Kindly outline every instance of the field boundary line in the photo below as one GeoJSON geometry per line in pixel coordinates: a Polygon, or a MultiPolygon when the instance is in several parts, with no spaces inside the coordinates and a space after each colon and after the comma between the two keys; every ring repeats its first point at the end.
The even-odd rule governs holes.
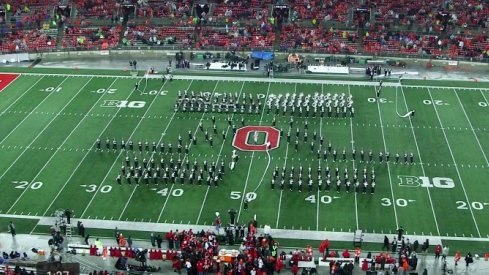
{"type": "Polygon", "coordinates": [[[454,92],[458,100],[466,118],[469,123],[470,129],[471,129],[478,144],[482,154],[483,155],[485,160],[486,160],[486,165],[489,166],[489,161],[486,155],[478,137],[470,120],[467,113],[466,114],[465,108],[462,103],[462,102],[459,97],[457,92],[456,89],[453,89],[454,92]]]}
{"type": "MultiPolygon", "coordinates": [[[[187,230],[191,228],[196,232],[203,230],[205,231],[214,229],[214,226],[210,225],[182,224],[159,223],[153,222],[116,221],[95,219],[79,219],[75,219],[82,221],[86,228],[103,229],[113,230],[116,226],[121,230],[145,232],[168,232],[171,230],[187,230]]],[[[275,238],[298,239],[321,240],[328,239],[332,241],[344,241],[351,242],[354,232],[322,231],[318,231],[291,229],[285,229],[271,228],[271,235],[275,238]]],[[[420,240],[429,239],[431,244],[433,245],[444,240],[471,241],[478,242],[489,242],[489,237],[468,237],[417,235],[406,234],[405,236],[412,240],[416,239],[420,240]],[[431,241],[437,241],[434,243],[431,241]]],[[[56,217],[44,216],[21,215],[15,214],[0,214],[0,218],[39,220],[38,225],[47,225],[52,226],[55,222],[56,217]]],[[[386,233],[364,233],[364,242],[373,242],[381,244],[386,233]]],[[[263,233],[263,227],[258,227],[258,234],[263,233]]]]}
{"type": "MultiPolygon", "coordinates": [[[[104,183],[107,179],[114,166],[119,159],[121,155],[123,152],[123,150],[119,150],[119,152],[107,172],[103,179],[100,182],[92,197],[89,202],[86,206],[80,217],[83,217],[89,208],[102,187],[104,183]]],[[[136,132],[140,125],[158,97],[167,82],[164,82],[162,86],[161,86],[157,95],[155,95],[150,104],[139,120],[137,124],[134,128],[130,135],[126,140],[131,140],[132,137],[136,132]]],[[[136,186],[134,187],[130,197],[131,198],[135,191],[139,185],[140,184],[136,184],[136,186]]],[[[130,199],[128,199],[127,203],[128,203],[130,199]]]]}
{"type": "MultiPolygon", "coordinates": [[[[42,80],[44,79],[45,75],[44,75],[41,77],[25,91],[21,95],[16,98],[14,102],[13,102],[5,109],[0,112],[0,117],[6,113],[12,106],[14,106],[17,101],[21,99],[25,95],[35,86],[42,80]]],[[[8,84],[8,85],[12,84],[14,81],[8,84]]],[[[4,89],[8,87],[7,85],[4,89]]]]}
{"type": "MultiPolygon", "coordinates": [[[[68,106],[81,91],[81,89],[80,89],[75,96],[72,97],[54,117],[52,117],[48,124],[47,123],[44,127],[25,148],[3,173],[0,175],[0,179],[4,179],[3,178],[6,174],[23,155],[29,148],[44,132],[52,123],[67,106],[68,108],[68,106]]],[[[24,118],[5,138],[0,144],[10,136],[30,115],[30,114],[24,118]]],[[[35,109],[40,106],[42,102],[51,95],[51,94],[47,96],[46,97],[35,109]]],[[[69,78],[65,78],[58,86],[59,87],[64,81],[69,78]]],[[[91,81],[89,79],[89,81],[87,83],[91,81]]]]}
{"type": "MultiPolygon", "coordinates": [[[[251,171],[252,164],[254,157],[255,151],[252,152],[252,153],[248,171],[247,176],[245,181],[245,185],[243,189],[242,196],[239,209],[238,211],[238,215],[236,219],[236,223],[238,223],[242,209],[243,203],[246,196],[246,190],[249,179],[249,178],[251,171]]],[[[269,82],[267,93],[264,100],[265,104],[263,104],[263,107],[259,123],[259,126],[261,126],[266,107],[266,103],[268,99],[271,85],[271,82],[269,82]]]]}
{"type": "MultiPolygon", "coordinates": [[[[210,187],[211,186],[207,186],[206,191],[202,205],[199,211],[198,218],[197,216],[196,224],[199,224],[199,221],[207,198],[210,187]]],[[[221,156],[222,151],[224,147],[225,142],[224,141],[221,145],[220,151],[219,151],[217,160],[216,161],[216,165],[218,165],[219,159],[221,156]]],[[[242,92],[244,88],[245,82],[243,82],[238,97],[238,101],[241,96],[242,92]]],[[[226,132],[225,131],[226,138],[231,125],[227,125],[226,132]]],[[[235,113],[233,111],[233,113],[231,116],[231,121],[234,117],[235,113]]]]}
{"type": "MultiPolygon", "coordinates": [[[[422,160],[421,153],[416,136],[413,125],[412,121],[411,116],[408,117],[413,137],[416,147],[419,160],[423,175],[424,176],[426,177],[426,173],[424,168],[424,164],[422,160]]],[[[434,208],[433,202],[431,197],[431,193],[429,187],[426,187],[434,219],[437,231],[437,234],[440,235],[440,231],[436,215],[434,208]]],[[[407,102],[402,86],[401,82],[400,89],[404,100],[404,104],[406,108],[406,110],[409,110],[407,103],[407,102]]],[[[396,92],[397,94],[397,89],[396,92]]]]}
{"type": "MultiPolygon", "coordinates": [[[[396,228],[399,228],[399,224],[395,200],[394,190],[392,182],[392,178],[390,168],[390,164],[386,162],[388,172],[388,176],[390,185],[391,194],[392,198],[392,202],[396,224],[396,228]]],[[[388,152],[387,147],[384,130],[379,100],[376,100],[379,117],[379,120],[381,125],[381,129],[382,137],[384,145],[384,152],[388,152]]]]}
{"type": "MultiPolygon", "coordinates": [[[[455,167],[458,176],[465,196],[466,201],[476,228],[479,237],[481,237],[481,234],[476,220],[473,211],[472,206],[468,198],[468,196],[460,173],[457,165],[456,164],[454,155],[451,147],[446,134],[435,104],[432,104],[439,122],[441,127],[442,127],[442,131],[447,145],[455,167]]],[[[430,89],[428,89],[428,92],[431,100],[433,103],[433,98],[430,89]]]]}
{"type": "MultiPolygon", "coordinates": [[[[174,110],[172,115],[161,135],[159,139],[157,144],[161,144],[161,142],[163,138],[166,134],[167,130],[171,124],[177,112],[178,111],[174,110]]],[[[131,194],[126,203],[120,214],[119,219],[120,220],[125,212],[131,200],[134,195],[136,190],[139,185],[140,184],[137,184],[131,193],[131,194]]],[[[154,150],[149,158],[150,162],[156,152],[154,150]]],[[[187,89],[192,85],[193,81],[194,80],[191,80],[187,89]]],[[[160,88],[160,92],[161,91],[167,82],[165,82],[165,84],[160,88]]],[[[134,133],[134,131],[131,135],[131,137],[134,133]]],[[[111,167],[108,173],[110,173],[111,167]]],[[[170,194],[167,195],[170,196],[170,194]]],[[[142,174],[141,177],[143,176],[142,174]]]]}
{"type": "MultiPolygon", "coordinates": [[[[7,211],[8,214],[14,207],[22,197],[30,188],[30,187],[37,178],[44,170],[57,153],[59,152],[61,148],[85,119],[86,117],[85,115],[72,130],[59,146],[57,147],[55,151],[51,156],[45,163],[43,166],[29,183],[18,197],[16,200],[7,211]]],[[[69,103],[77,97],[93,79],[94,78],[90,78],[79,90],[76,95],[73,96],[69,103]]],[[[103,96],[101,96],[89,110],[87,113],[89,113],[100,100],[103,96]]],[[[29,146],[23,151],[25,152],[29,147],[29,146]]]]}
{"type": "MultiPolygon", "coordinates": [[[[87,150],[87,151],[76,167],[73,170],[71,174],[64,184],[60,189],[55,197],[47,208],[44,213],[45,216],[46,214],[55,202],[59,196],[73,177],[78,170],[79,168],[91,151],[92,150],[87,150]]],[[[117,108],[117,111],[113,114],[111,119],[110,120],[101,132],[101,133],[105,132],[105,131],[117,115],[122,108],[117,108]]],[[[106,90],[111,88],[115,83],[118,79],[116,78],[108,87],[106,90]]],[[[135,89],[124,99],[126,100],[134,93],[135,89]]],[[[92,149],[95,144],[96,144],[96,141],[94,141],[91,146],[92,149]]]]}
{"type": "MultiPolygon", "coordinates": [[[[333,80],[311,79],[289,78],[273,78],[251,77],[244,75],[243,77],[229,76],[219,76],[197,75],[174,75],[174,80],[202,80],[237,81],[279,83],[315,83],[357,86],[375,86],[377,82],[354,80],[333,80]]],[[[139,76],[135,77],[131,76],[111,75],[100,75],[78,74],[55,74],[33,73],[21,73],[21,75],[44,75],[57,76],[80,77],[88,77],[92,76],[98,78],[130,78],[135,79],[140,78],[144,80],[145,76],[139,76]]],[[[489,92],[489,88],[463,87],[438,86],[426,85],[404,85],[404,87],[411,88],[421,88],[444,89],[449,89],[458,88],[476,91],[481,89],[489,92]]],[[[396,82],[384,82],[383,87],[394,87],[398,85],[396,82]]],[[[472,83],[467,81],[465,82],[472,83]]]]}
{"type": "MultiPolygon", "coordinates": [[[[159,215],[157,221],[158,222],[159,222],[163,213],[165,209],[172,192],[175,185],[176,184],[172,184],[169,190],[168,194],[169,194],[166,198],[159,215]]],[[[195,131],[193,132],[193,136],[195,136],[199,129],[199,124],[201,123],[207,112],[204,110],[198,124],[197,125],[195,131]]],[[[220,81],[218,80],[217,80],[214,88],[211,94],[210,99],[212,100],[216,91],[220,81]]],[[[182,164],[188,157],[188,155],[186,155],[182,160],[182,164]]],[[[189,149],[191,148],[192,144],[191,142],[189,145],[189,149]]],[[[189,84],[189,88],[186,90],[190,89],[191,86],[189,84]]]]}
{"type": "MultiPolygon", "coordinates": [[[[35,110],[41,106],[43,102],[50,98],[52,94],[55,94],[55,92],[51,92],[33,109],[26,115],[22,121],[18,123],[16,127],[9,132],[0,142],[0,144],[1,144],[19,127],[29,118],[31,114],[33,114],[35,110]]],[[[60,87],[69,77],[65,77],[56,87],[56,88],[60,87]]],[[[57,116],[56,114],[55,118],[57,116]]]]}
{"type": "MultiPolygon", "coordinates": [[[[354,192],[355,210],[356,230],[360,229],[359,228],[359,216],[358,209],[357,192],[354,192]]],[[[351,113],[350,114],[350,119],[349,117],[350,122],[351,138],[351,145],[352,151],[355,150],[355,143],[353,127],[353,121],[351,113]]],[[[352,160],[352,167],[354,171],[356,167],[355,162],[357,160],[352,160]]],[[[348,95],[351,96],[351,89],[349,84],[348,87],[348,95]]],[[[354,106],[351,107],[354,108],[354,106]]]]}

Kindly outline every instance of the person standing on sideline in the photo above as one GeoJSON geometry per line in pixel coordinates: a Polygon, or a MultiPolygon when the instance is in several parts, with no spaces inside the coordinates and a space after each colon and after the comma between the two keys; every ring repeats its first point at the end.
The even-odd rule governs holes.
{"type": "Polygon", "coordinates": [[[85,245],[89,245],[89,239],[90,235],[88,234],[86,234],[85,239],[85,245]]]}
{"type": "Polygon", "coordinates": [[[442,258],[445,262],[447,256],[449,253],[449,247],[445,245],[442,250],[442,258]]]}
{"type": "Polygon", "coordinates": [[[469,265],[471,263],[473,263],[473,258],[470,252],[468,252],[465,258],[466,266],[467,269],[469,265]]]}
{"type": "Polygon", "coordinates": [[[132,248],[133,241],[130,235],[127,240],[127,247],[132,248]]]}
{"type": "Polygon", "coordinates": [[[403,226],[400,226],[397,230],[398,236],[397,236],[399,241],[400,241],[405,230],[404,230],[403,226]]]}
{"type": "Polygon", "coordinates": [[[460,251],[456,251],[454,258],[455,264],[455,266],[457,266],[459,261],[460,261],[461,257],[461,255],[460,251]]]}
{"type": "Polygon", "coordinates": [[[12,235],[12,237],[15,237],[16,233],[16,228],[12,221],[10,221],[8,226],[8,230],[12,235]]]}
{"type": "Polygon", "coordinates": [[[72,212],[70,209],[66,209],[65,212],[65,214],[67,221],[68,224],[71,224],[71,220],[72,212]]]}
{"type": "Polygon", "coordinates": [[[151,233],[150,238],[150,240],[152,247],[156,247],[156,238],[155,233],[151,233]]]}
{"type": "Polygon", "coordinates": [[[382,251],[385,247],[387,251],[388,251],[390,247],[390,243],[388,238],[385,234],[384,239],[384,243],[382,249],[382,251]]]}
{"type": "Polygon", "coordinates": [[[440,244],[439,244],[437,245],[436,245],[434,250],[435,256],[435,260],[438,260],[442,251],[442,248],[440,244]]]}

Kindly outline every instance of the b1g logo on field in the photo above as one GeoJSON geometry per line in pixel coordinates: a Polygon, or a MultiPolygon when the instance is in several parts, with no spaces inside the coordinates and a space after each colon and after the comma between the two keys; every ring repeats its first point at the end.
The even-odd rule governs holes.
{"type": "Polygon", "coordinates": [[[429,177],[421,176],[398,175],[399,182],[399,186],[404,187],[425,187],[432,188],[432,187],[444,189],[451,189],[455,187],[455,183],[454,183],[453,179],[444,177],[435,177],[431,179],[431,182],[429,177]]]}
{"type": "Polygon", "coordinates": [[[268,150],[272,150],[278,148],[280,139],[280,131],[275,128],[268,126],[244,126],[246,127],[239,128],[236,133],[233,140],[233,146],[238,149],[244,151],[267,151],[267,143],[269,143],[268,150]],[[249,144],[248,142],[250,135],[255,135],[258,133],[265,133],[265,139],[262,144],[249,144]]]}
{"type": "Polygon", "coordinates": [[[101,105],[101,107],[106,107],[131,108],[142,108],[145,106],[146,102],[144,101],[135,101],[115,100],[104,100],[104,101],[101,105]]]}

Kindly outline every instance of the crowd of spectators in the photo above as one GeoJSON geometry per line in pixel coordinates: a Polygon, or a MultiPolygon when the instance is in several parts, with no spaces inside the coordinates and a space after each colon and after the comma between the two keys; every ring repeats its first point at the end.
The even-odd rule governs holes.
{"type": "Polygon", "coordinates": [[[307,28],[298,26],[297,24],[287,24],[282,27],[280,50],[290,50],[317,51],[336,54],[356,54],[358,50],[357,43],[358,35],[356,31],[335,31],[332,27],[328,29],[321,26],[307,28]]]}
{"type": "Polygon", "coordinates": [[[488,16],[489,14],[489,7],[481,2],[474,0],[452,0],[448,1],[438,0],[428,2],[411,0],[397,1],[383,1],[370,1],[375,8],[375,14],[376,22],[386,24],[412,26],[416,26],[421,30],[428,32],[447,30],[455,28],[479,27],[488,28],[489,24],[488,16]]]}
{"type": "Polygon", "coordinates": [[[130,1],[135,7],[133,16],[128,21],[127,28],[123,19],[126,2],[119,0],[73,0],[73,18],[66,18],[65,14],[53,13],[58,2],[49,0],[24,0],[5,4],[5,16],[0,17],[0,52],[47,51],[59,48],[80,49],[109,49],[119,46],[121,40],[123,46],[137,46],[141,44],[154,46],[169,45],[200,49],[221,48],[228,49],[271,49],[276,46],[283,51],[301,50],[337,54],[397,54],[412,56],[422,55],[437,58],[470,58],[477,60],[489,57],[489,40],[484,30],[489,28],[489,6],[477,0],[436,0],[427,2],[411,0],[394,1],[370,0],[365,3],[354,0],[299,0],[277,1],[272,0],[220,1],[210,1],[204,4],[191,0],[178,1],[170,0],[159,1],[153,0],[130,1]],[[278,20],[273,6],[284,4],[290,6],[286,18],[278,20]],[[172,26],[152,22],[154,18],[170,18],[172,26]],[[62,37],[57,38],[58,28],[62,28],[62,37]],[[346,30],[355,25],[358,30],[346,30]],[[99,20],[97,24],[91,25],[93,20],[99,20]],[[100,25],[100,19],[108,23],[100,25]],[[330,22],[340,23],[332,27],[330,22]],[[371,13],[375,20],[370,20],[371,13]]]}
{"type": "Polygon", "coordinates": [[[198,41],[195,47],[198,49],[205,49],[211,47],[221,47],[227,49],[239,49],[243,48],[262,49],[271,49],[275,40],[275,33],[274,33],[271,25],[266,21],[262,21],[256,26],[239,26],[236,24],[227,25],[223,28],[203,27],[200,31],[198,41]]]}
{"type": "Polygon", "coordinates": [[[489,57],[489,41],[487,35],[482,34],[472,35],[460,35],[452,34],[444,39],[442,36],[417,34],[413,32],[366,32],[363,41],[363,48],[365,53],[374,54],[386,53],[389,54],[395,54],[399,53],[407,55],[427,55],[435,57],[446,56],[453,58],[460,56],[470,57],[480,59],[489,57]]]}

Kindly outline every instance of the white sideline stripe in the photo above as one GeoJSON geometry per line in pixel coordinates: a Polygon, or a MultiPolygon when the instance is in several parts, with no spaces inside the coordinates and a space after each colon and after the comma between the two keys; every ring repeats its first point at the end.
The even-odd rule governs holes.
{"type": "MultiPolygon", "coordinates": [[[[245,195],[246,190],[249,179],[249,177],[251,173],[252,164],[255,152],[256,151],[253,151],[250,162],[248,172],[246,178],[245,183],[242,194],[243,195],[241,199],[240,205],[237,218],[236,219],[236,223],[240,221],[239,220],[244,200],[246,196],[245,195]]],[[[266,107],[264,104],[263,107],[261,115],[259,122],[259,126],[261,126],[266,107]]],[[[269,93],[271,84],[271,82],[269,82],[269,83],[266,96],[265,97],[264,101],[266,104],[268,97],[269,93]]],[[[263,172],[266,173],[266,172],[267,171],[263,172]]]]}
{"type": "MultiPolygon", "coordinates": [[[[44,165],[38,172],[34,177],[28,184],[23,191],[18,197],[16,200],[7,211],[8,214],[20,200],[25,193],[30,189],[29,187],[33,184],[38,177],[44,170],[50,162],[59,151],[60,147],[63,146],[79,126],[84,121],[85,117],[83,117],[78,123],[71,131],[69,134],[58,147],[54,153],[51,156],[45,163],[44,165]]],[[[93,77],[86,82],[72,98],[68,103],[69,105],[83,90],[93,79],[93,77]]],[[[89,113],[100,100],[103,97],[101,96],[96,102],[88,111],[89,113]]],[[[25,151],[27,151],[29,146],[27,146],[21,154],[22,156],[25,151]]]]}
{"type": "MultiPolygon", "coordinates": [[[[136,185],[133,189],[130,196],[126,202],[126,203],[119,216],[119,220],[123,218],[122,217],[126,210],[131,200],[134,195],[136,190],[139,185],[140,184],[136,184],[136,185]]],[[[165,135],[167,130],[171,124],[176,114],[176,111],[174,110],[172,115],[170,119],[167,123],[166,127],[163,132],[159,139],[157,144],[160,144],[162,140],[165,135]]],[[[115,163],[119,157],[119,155],[109,170],[106,176],[106,178],[112,169],[112,167],[115,163]]],[[[150,155],[149,160],[153,159],[153,157],[156,152],[154,151],[150,155]]],[[[160,93],[166,84],[168,82],[166,81],[165,81],[164,85],[160,88],[160,93]]],[[[140,121],[136,127],[137,128],[142,121],[146,113],[145,113],[140,121]]],[[[187,89],[189,88],[193,81],[191,81],[188,88],[187,89]]],[[[131,135],[131,137],[136,132],[134,131],[131,135]]],[[[150,108],[153,103],[155,102],[153,101],[150,106],[150,108]]],[[[147,112],[150,109],[148,108],[147,112]]],[[[105,181],[105,179],[101,182],[105,181]]]]}
{"type": "MultiPolygon", "coordinates": [[[[171,196],[172,195],[168,195],[166,198],[158,217],[157,222],[159,222],[163,213],[165,209],[169,199],[171,196]]],[[[196,127],[195,132],[194,130],[193,135],[194,137],[199,129],[199,124],[203,121],[204,115],[205,117],[206,112],[204,111],[199,122],[196,127]]],[[[210,97],[212,99],[219,84],[219,81],[216,81],[216,84],[214,88],[210,97]]],[[[175,184],[172,184],[169,190],[168,194],[172,194],[171,193],[175,184]]],[[[182,163],[184,163],[184,162],[188,156],[187,155],[183,158],[182,163]]],[[[189,145],[189,149],[190,149],[193,143],[190,143],[189,145]]]]}
{"type": "MultiPolygon", "coordinates": [[[[419,163],[421,166],[423,176],[426,176],[426,174],[423,161],[422,162],[421,152],[419,148],[413,125],[411,118],[411,116],[408,117],[410,125],[417,151],[418,159],[419,157],[419,163]]],[[[433,215],[437,231],[437,234],[440,235],[440,231],[435,212],[433,202],[431,196],[430,188],[426,187],[433,215]]],[[[403,85],[399,85],[401,92],[402,93],[406,109],[407,110],[409,110],[402,86],[403,85]]],[[[397,89],[396,92],[397,94],[397,89]]]]}
{"type": "MultiPolygon", "coordinates": [[[[114,160],[108,171],[104,177],[100,182],[100,183],[95,192],[86,206],[80,217],[83,217],[91,205],[104,183],[107,179],[114,166],[119,159],[119,158],[124,150],[119,150],[118,154],[114,160]]],[[[127,140],[131,140],[132,137],[140,125],[146,115],[147,114],[158,97],[159,96],[154,96],[150,104],[146,110],[141,117],[138,123],[133,129],[132,133],[131,134],[127,140]]],[[[125,211],[126,207],[133,195],[135,191],[139,185],[136,185],[133,189],[133,190],[130,197],[127,202],[126,206],[124,207],[123,211],[125,211]]],[[[164,86],[165,86],[166,82],[160,87],[160,93],[164,86]]]]}
{"type": "Polygon", "coordinates": [[[478,144],[481,152],[484,157],[487,166],[488,165],[489,167],[489,162],[487,157],[482,147],[478,137],[477,138],[477,134],[476,134],[473,126],[468,116],[457,92],[454,88],[453,90],[458,100],[463,111],[471,129],[478,144]]]}
{"type": "MultiPolygon", "coordinates": [[[[0,177],[1,180],[6,174],[14,165],[28,149],[27,147],[30,147],[42,134],[51,124],[58,116],[59,115],[55,115],[44,128],[40,131],[23,151],[10,165],[3,173],[0,177]]],[[[30,114],[29,114],[0,142],[0,144],[8,138],[24,121],[28,118],[30,114]]],[[[36,109],[49,97],[55,93],[51,93],[43,99],[36,107],[35,109],[36,109]]],[[[64,106],[61,110],[60,112],[66,108],[72,101],[74,98],[73,96],[64,106]]],[[[56,87],[59,87],[67,78],[66,78],[56,87]]],[[[31,113],[33,112],[32,110],[31,113]]]]}
{"type": "MultiPolygon", "coordinates": [[[[459,179],[465,196],[466,201],[468,206],[473,220],[479,237],[481,237],[481,234],[476,220],[473,211],[472,206],[468,198],[468,196],[460,173],[457,165],[455,165],[455,169],[457,173],[459,179]]],[[[447,137],[445,131],[446,130],[442,130],[445,138],[445,140],[448,146],[449,151],[453,161],[454,164],[455,162],[455,158],[447,137]]],[[[443,124],[442,123],[436,107],[435,104],[432,104],[434,108],[436,114],[441,127],[443,128],[443,124]]],[[[430,98],[433,102],[433,97],[432,97],[430,89],[428,89],[428,92],[430,96],[430,98]]]]}
{"type": "MultiPolygon", "coordinates": [[[[388,152],[386,142],[383,125],[381,111],[380,106],[380,102],[377,100],[376,102],[377,104],[381,129],[382,137],[384,145],[384,152],[388,152]]],[[[395,202],[394,189],[393,191],[392,178],[390,169],[390,165],[391,164],[387,163],[387,167],[389,180],[391,193],[392,199],[393,202],[395,202]]],[[[396,207],[396,203],[393,203],[392,202],[394,212],[396,225],[396,229],[399,228],[399,224],[396,207]]]]}
{"type": "MultiPolygon", "coordinates": [[[[91,151],[92,150],[87,150],[87,153],[86,153],[72,172],[68,179],[65,182],[58,192],[55,197],[51,202],[49,206],[45,210],[43,215],[47,215],[46,214],[52,206],[62,192],[75,174],[80,166],[91,151]]],[[[122,108],[118,108],[115,114],[107,124],[102,131],[101,134],[106,130],[116,116],[117,114],[122,108]]],[[[109,86],[107,89],[110,89],[113,85],[118,79],[114,79],[114,80],[109,86]]],[[[133,91],[126,97],[126,101],[127,100],[134,91],[133,91]]],[[[93,148],[93,147],[96,143],[96,141],[94,141],[91,147],[93,148]]]]}
{"type": "MultiPolygon", "coordinates": [[[[359,220],[358,209],[357,192],[354,192],[355,208],[355,212],[356,228],[358,231],[359,227],[359,220]]],[[[351,140],[352,150],[355,149],[355,143],[353,127],[353,121],[350,113],[350,120],[351,136],[351,140]]],[[[349,84],[348,87],[348,94],[351,95],[351,89],[349,84]]],[[[353,171],[355,168],[355,161],[352,161],[352,165],[353,171]]],[[[355,188],[354,185],[353,188],[355,188]]]]}
{"type": "MultiPolygon", "coordinates": [[[[22,125],[25,120],[30,117],[30,115],[34,113],[35,110],[42,105],[42,103],[48,99],[52,94],[56,94],[53,92],[51,93],[49,93],[39,104],[26,115],[22,121],[18,123],[16,127],[10,131],[10,132],[4,139],[0,141],[0,144],[2,144],[16,129],[22,125]]],[[[56,87],[56,88],[60,87],[69,77],[65,77],[56,87]]]]}
{"type": "MultiPolygon", "coordinates": [[[[207,198],[210,187],[208,185],[206,191],[202,204],[202,205],[199,211],[198,218],[197,216],[196,224],[199,224],[200,218],[207,198]]],[[[219,151],[217,160],[216,161],[216,165],[218,165],[219,161],[219,159],[221,156],[222,151],[224,147],[225,142],[224,141],[221,145],[220,151],[219,151]]],[[[243,82],[239,93],[238,98],[240,98],[244,87],[245,82],[243,82]]],[[[230,128],[229,124],[226,129],[226,130],[225,134],[227,138],[227,134],[230,128]]],[[[233,111],[233,113],[231,116],[231,121],[234,117],[235,113],[233,111]]]]}
{"type": "MultiPolygon", "coordinates": [[[[274,83],[312,83],[316,84],[320,83],[325,84],[341,85],[364,86],[376,86],[378,82],[364,81],[331,80],[311,79],[278,78],[265,78],[253,77],[215,76],[193,75],[174,75],[174,80],[208,80],[231,81],[263,82],[274,83]]],[[[54,74],[32,73],[21,73],[21,75],[35,75],[33,76],[42,75],[56,76],[75,77],[89,77],[91,76],[99,78],[119,78],[138,79],[136,78],[146,79],[145,75],[136,77],[131,76],[109,75],[94,75],[72,74],[54,74]]],[[[426,85],[428,86],[416,85],[404,85],[404,87],[411,88],[421,88],[444,89],[448,89],[459,88],[474,91],[482,90],[489,91],[489,88],[460,87],[438,86],[434,86],[426,85]]],[[[385,87],[396,87],[398,84],[394,82],[386,82],[382,84],[385,87]]],[[[417,78],[412,80],[418,80],[417,78]]]]}
{"type": "MultiPolygon", "coordinates": [[[[19,100],[25,95],[44,78],[45,75],[44,75],[41,77],[32,85],[23,93],[18,97],[17,97],[15,101],[10,104],[7,108],[0,113],[0,117],[1,116],[7,112],[11,107],[15,105],[15,103],[19,100]]],[[[5,87],[4,86],[4,91],[11,83],[15,82],[13,81],[10,83],[5,87]]],[[[16,80],[22,76],[19,75],[16,79],[16,80]]]]}

